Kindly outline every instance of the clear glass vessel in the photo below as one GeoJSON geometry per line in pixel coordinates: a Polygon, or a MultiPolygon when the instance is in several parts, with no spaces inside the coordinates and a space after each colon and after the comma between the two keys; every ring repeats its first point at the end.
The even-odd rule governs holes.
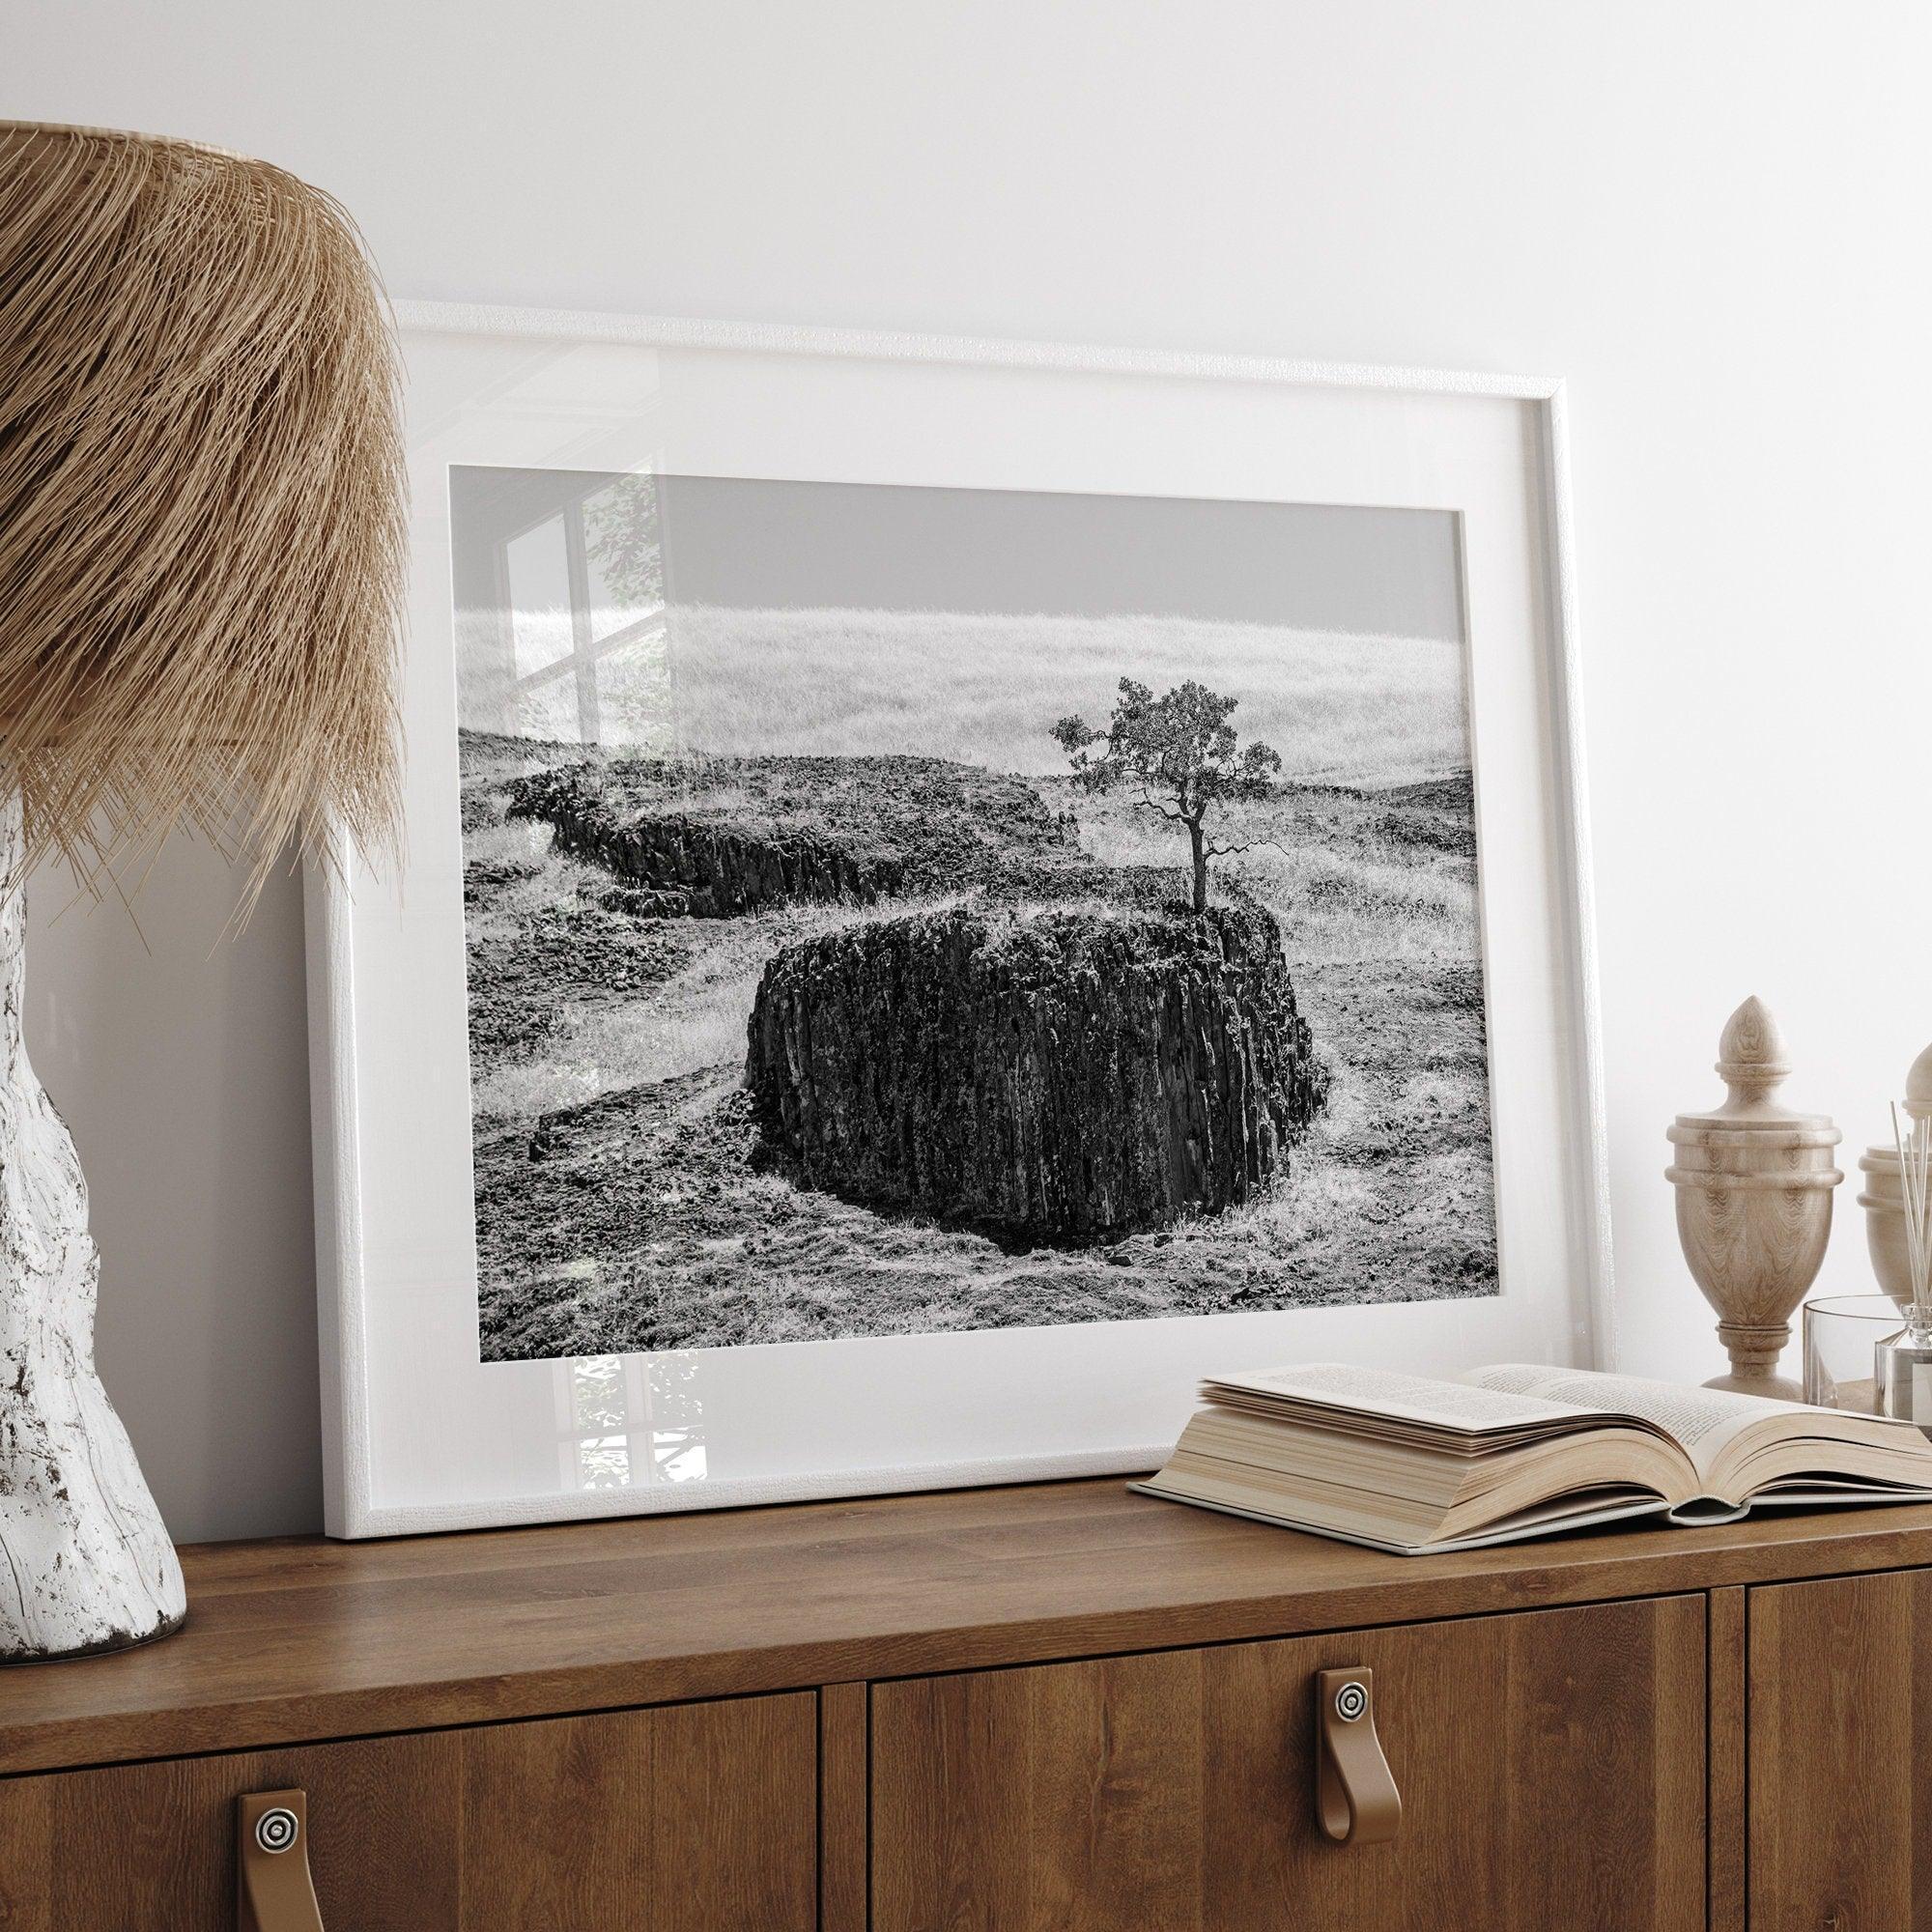
{"type": "Polygon", "coordinates": [[[1871,1413],[1881,1412],[1877,1376],[1877,1350],[1906,1339],[1906,1324],[1898,1307],[1887,1294],[1821,1296],[1806,1303],[1803,1311],[1803,1381],[1804,1401],[1823,1406],[1871,1413]]]}

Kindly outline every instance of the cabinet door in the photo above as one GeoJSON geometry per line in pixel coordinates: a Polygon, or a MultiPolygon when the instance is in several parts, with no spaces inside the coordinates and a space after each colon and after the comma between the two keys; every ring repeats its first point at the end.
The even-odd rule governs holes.
{"type": "Polygon", "coordinates": [[[224,1932],[235,1924],[235,1797],[265,1789],[306,1790],[310,1868],[327,1932],[808,1932],[816,1924],[815,1698],[802,1693],[0,1780],[0,1924],[10,1932],[224,1932]]]}
{"type": "Polygon", "coordinates": [[[1932,1764],[1932,1663],[1924,1647],[1932,1625],[1932,1572],[1916,1571],[1758,1587],[1750,1592],[1747,1628],[1748,1891],[1751,1932],[1928,1932],[1932,1927],[1932,1807],[1925,1796],[1925,1769],[1932,1764]]]}
{"type": "Polygon", "coordinates": [[[1479,1924],[1488,1932],[1567,1932],[1567,1927],[1686,1932],[1704,1924],[1704,1605],[1696,1596],[883,1684],[873,1690],[873,1932],[1432,1932],[1479,1924]],[[1316,1672],[1362,1663],[1374,1669],[1376,1725],[1405,1805],[1397,1837],[1379,1845],[1336,1845],[1321,1835],[1314,1817],[1316,1672]]]}

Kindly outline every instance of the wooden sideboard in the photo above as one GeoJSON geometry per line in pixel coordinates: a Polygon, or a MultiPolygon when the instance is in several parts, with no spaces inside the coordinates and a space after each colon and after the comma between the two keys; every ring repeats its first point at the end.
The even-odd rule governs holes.
{"type": "Polygon", "coordinates": [[[1824,1514],[1708,1530],[1631,1530],[1426,1560],[1397,1559],[1133,1496],[1111,1480],[347,1545],[305,1539],[186,1551],[192,1612],[182,1635],[120,1657],[0,1671],[0,1927],[6,1932],[226,1932],[236,1924],[237,1798],[253,1792],[306,1792],[305,1850],[328,1932],[1485,1932],[1902,1931],[1932,1926],[1932,1669],[1914,1666],[1913,1636],[1932,1631],[1932,1508],[1824,1514]],[[1374,1671],[1373,1719],[1404,1809],[1388,1843],[1331,1843],[1315,1823],[1316,1672],[1359,1666],[1374,1671]]]}

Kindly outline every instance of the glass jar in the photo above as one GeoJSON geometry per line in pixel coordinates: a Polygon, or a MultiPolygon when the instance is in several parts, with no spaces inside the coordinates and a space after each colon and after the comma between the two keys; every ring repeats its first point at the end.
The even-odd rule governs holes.
{"type": "Polygon", "coordinates": [[[1906,1327],[1897,1305],[1886,1294],[1822,1296],[1806,1303],[1803,1311],[1803,1380],[1804,1401],[1821,1406],[1871,1413],[1879,1412],[1874,1357],[1878,1345],[1901,1339],[1906,1327]]]}

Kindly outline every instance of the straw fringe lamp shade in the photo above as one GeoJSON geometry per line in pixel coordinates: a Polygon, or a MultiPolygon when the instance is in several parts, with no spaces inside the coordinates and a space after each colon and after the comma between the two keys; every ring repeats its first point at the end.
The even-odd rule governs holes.
{"type": "Polygon", "coordinates": [[[343,835],[368,849],[388,845],[400,818],[395,658],[405,540],[397,361],[386,317],[355,228],[331,200],[277,169],[195,145],[99,130],[0,123],[0,1662],[113,1649],[167,1633],[185,1615],[182,1577],[171,1545],[92,1361],[98,1256],[86,1229],[86,1192],[71,1140],[30,1069],[21,1040],[23,878],[37,860],[58,853],[97,891],[180,827],[251,857],[248,897],[290,845],[334,859],[343,835]]]}

